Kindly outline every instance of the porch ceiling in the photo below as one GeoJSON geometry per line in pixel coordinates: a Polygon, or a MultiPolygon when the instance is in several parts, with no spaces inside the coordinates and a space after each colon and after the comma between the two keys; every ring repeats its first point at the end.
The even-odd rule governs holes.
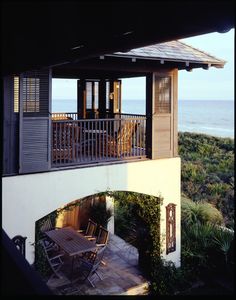
{"type": "Polygon", "coordinates": [[[155,1],[75,1],[41,2],[33,1],[1,2],[2,48],[2,71],[3,75],[39,68],[71,61],[75,59],[82,60],[89,57],[94,57],[106,53],[123,52],[131,49],[148,45],[215,31],[224,32],[234,27],[234,0],[202,1],[184,1],[159,0],[155,1]]]}

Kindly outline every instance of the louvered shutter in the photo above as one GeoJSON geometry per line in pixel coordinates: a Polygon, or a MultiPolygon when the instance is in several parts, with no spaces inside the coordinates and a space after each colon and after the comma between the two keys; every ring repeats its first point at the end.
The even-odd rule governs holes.
{"type": "Polygon", "coordinates": [[[173,157],[173,77],[171,73],[167,73],[162,75],[154,72],[153,77],[154,84],[153,95],[154,99],[153,108],[153,158],[164,158],[173,157]]]}
{"type": "Polygon", "coordinates": [[[29,173],[48,170],[50,165],[50,118],[51,96],[51,71],[48,70],[32,71],[21,74],[20,79],[20,173],[29,173]]]}

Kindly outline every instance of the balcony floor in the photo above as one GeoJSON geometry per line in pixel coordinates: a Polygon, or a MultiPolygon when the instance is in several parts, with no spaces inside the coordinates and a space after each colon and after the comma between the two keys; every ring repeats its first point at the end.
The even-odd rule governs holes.
{"type": "Polygon", "coordinates": [[[110,238],[108,244],[103,260],[104,264],[100,264],[98,271],[102,278],[101,280],[95,275],[93,284],[95,285],[94,289],[87,280],[82,284],[76,283],[72,285],[66,276],[61,279],[50,279],[47,283],[52,292],[57,295],[143,295],[147,294],[148,281],[143,276],[138,267],[138,252],[136,248],[127,243],[122,239],[115,235],[110,234],[110,238]]]}

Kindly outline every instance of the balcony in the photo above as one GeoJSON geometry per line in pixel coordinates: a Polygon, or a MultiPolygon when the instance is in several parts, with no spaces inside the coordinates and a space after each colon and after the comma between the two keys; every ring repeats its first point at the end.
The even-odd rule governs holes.
{"type": "Polygon", "coordinates": [[[100,119],[96,118],[92,119],[79,119],[78,114],[76,113],[52,113],[52,140],[51,145],[52,167],[61,167],[77,165],[86,165],[92,163],[99,163],[120,161],[146,158],[146,116],[142,115],[122,114],[114,114],[114,118],[106,118],[100,119]]]}

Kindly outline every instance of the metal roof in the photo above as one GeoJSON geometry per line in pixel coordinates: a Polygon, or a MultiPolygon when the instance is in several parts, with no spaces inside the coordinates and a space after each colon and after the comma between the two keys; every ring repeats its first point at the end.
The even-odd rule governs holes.
{"type": "Polygon", "coordinates": [[[169,42],[161,43],[149,46],[133,49],[127,52],[116,52],[105,56],[122,57],[136,58],[143,59],[147,59],[172,61],[190,63],[202,64],[206,64],[210,66],[214,66],[220,68],[222,68],[227,61],[222,60],[203,51],[186,44],[178,40],[169,42]]]}

